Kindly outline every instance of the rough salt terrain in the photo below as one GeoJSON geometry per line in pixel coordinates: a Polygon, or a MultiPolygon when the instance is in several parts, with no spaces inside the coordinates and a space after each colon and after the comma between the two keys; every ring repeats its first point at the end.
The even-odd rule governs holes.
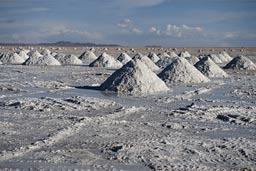
{"type": "MultiPolygon", "coordinates": [[[[103,68],[96,68],[85,66],[37,66],[15,65],[0,65],[0,170],[73,170],[109,171],[120,170],[126,171],[168,170],[256,170],[256,71],[238,70],[225,70],[230,77],[224,78],[211,78],[210,82],[198,84],[167,84],[172,91],[139,97],[123,96],[98,91],[97,87],[109,77],[116,70],[103,68]]],[[[171,49],[158,49],[134,48],[134,52],[130,52],[130,48],[124,48],[120,51],[115,48],[108,47],[107,53],[117,58],[121,52],[127,51],[128,55],[133,56],[137,51],[145,55],[152,51],[158,54],[171,49]]],[[[226,48],[227,52],[233,57],[237,55],[244,55],[256,62],[256,50],[252,48],[234,48],[230,49],[226,48]]],[[[61,49],[62,50],[51,50],[66,54],[74,54],[79,56],[86,50],[82,47],[61,49]]],[[[225,48],[201,48],[200,53],[210,54],[220,52],[225,48]]],[[[178,48],[176,53],[186,50],[191,54],[198,56],[198,48],[178,48]]],[[[98,56],[105,50],[96,48],[94,53],[98,56]]],[[[12,50],[13,47],[9,47],[4,50],[12,50]]]]}

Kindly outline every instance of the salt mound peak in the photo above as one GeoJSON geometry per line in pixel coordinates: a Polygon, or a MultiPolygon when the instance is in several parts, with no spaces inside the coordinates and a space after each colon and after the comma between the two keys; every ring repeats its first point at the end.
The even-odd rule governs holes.
{"type": "Polygon", "coordinates": [[[192,65],[184,58],[182,57],[178,58],[177,58],[160,73],[158,75],[161,79],[168,83],[200,83],[209,82],[210,80],[206,77],[192,65]]]}
{"type": "Polygon", "coordinates": [[[176,58],[167,57],[163,57],[165,58],[162,58],[156,62],[156,65],[161,68],[164,68],[173,62],[176,58]]]}
{"type": "Polygon", "coordinates": [[[20,56],[16,53],[11,53],[7,52],[7,53],[2,54],[1,58],[1,62],[4,64],[22,64],[25,60],[20,56]]]}
{"type": "Polygon", "coordinates": [[[185,58],[190,64],[195,65],[199,60],[199,58],[193,55],[190,57],[185,57],[185,58]]]}
{"type": "Polygon", "coordinates": [[[191,57],[191,54],[190,53],[186,51],[181,51],[183,52],[180,52],[178,56],[183,57],[191,57]]]}
{"type": "Polygon", "coordinates": [[[87,51],[86,51],[79,56],[78,58],[85,63],[90,63],[98,58],[94,53],[93,51],[89,50],[87,51]]]}
{"type": "Polygon", "coordinates": [[[133,59],[127,54],[128,53],[123,52],[118,56],[117,60],[121,62],[122,64],[126,64],[127,63],[131,60],[133,59]]]}
{"type": "Polygon", "coordinates": [[[224,62],[216,55],[214,54],[208,54],[210,55],[206,55],[209,56],[211,58],[214,63],[219,64],[224,62]]]}
{"type": "Polygon", "coordinates": [[[43,56],[46,55],[51,55],[51,51],[49,49],[45,48],[41,53],[43,56]]]}
{"type": "Polygon", "coordinates": [[[122,67],[122,63],[117,60],[113,57],[104,52],[100,55],[100,56],[89,65],[91,67],[99,67],[114,68],[120,68],[122,67]]]}
{"type": "Polygon", "coordinates": [[[175,52],[171,51],[172,52],[168,52],[168,55],[172,58],[174,58],[178,56],[175,52]]]}
{"type": "Polygon", "coordinates": [[[221,51],[220,54],[222,54],[224,56],[230,61],[233,59],[226,51],[221,51]]]}
{"type": "Polygon", "coordinates": [[[30,57],[27,55],[28,51],[24,50],[20,50],[22,51],[18,52],[19,57],[20,56],[25,60],[26,60],[30,57]]]}
{"type": "Polygon", "coordinates": [[[66,65],[81,65],[84,63],[79,59],[78,58],[78,57],[73,54],[69,54],[71,55],[58,55],[54,56],[56,60],[57,59],[61,64],[66,65]]]}
{"type": "Polygon", "coordinates": [[[148,58],[151,59],[155,64],[160,58],[155,54],[157,53],[151,52],[148,54],[148,58]]]}
{"type": "Polygon", "coordinates": [[[54,58],[54,57],[49,54],[43,56],[42,55],[40,56],[34,55],[32,56],[24,62],[24,65],[35,65],[44,66],[57,65],[61,65],[59,61],[54,58]]]}
{"type": "Polygon", "coordinates": [[[218,65],[213,62],[210,57],[207,56],[203,58],[198,62],[194,65],[198,70],[206,76],[209,77],[228,77],[227,73],[221,69],[218,65]]]}
{"type": "Polygon", "coordinates": [[[256,66],[251,60],[244,56],[238,56],[236,57],[229,62],[224,68],[225,69],[233,69],[248,70],[256,70],[256,66]]]}
{"type": "Polygon", "coordinates": [[[32,56],[36,57],[43,56],[36,50],[32,50],[26,54],[30,57],[32,56]]]}
{"type": "Polygon", "coordinates": [[[164,52],[159,54],[158,55],[158,56],[161,60],[161,58],[170,57],[166,52],[164,52]]]}
{"type": "Polygon", "coordinates": [[[158,71],[160,68],[152,62],[152,60],[148,58],[148,57],[141,54],[142,53],[138,53],[131,59],[135,60],[139,60],[143,62],[147,67],[153,71],[158,71]]]}
{"type": "Polygon", "coordinates": [[[135,95],[135,96],[149,94],[163,92],[168,91],[169,89],[163,81],[141,61],[139,60],[132,60],[118,70],[116,71],[104,82],[100,85],[101,90],[105,90],[112,91],[116,92],[120,94],[135,95]]]}

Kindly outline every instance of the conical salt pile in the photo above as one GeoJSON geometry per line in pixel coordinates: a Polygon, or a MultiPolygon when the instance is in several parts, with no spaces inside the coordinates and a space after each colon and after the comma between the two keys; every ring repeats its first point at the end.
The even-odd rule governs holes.
{"type": "Polygon", "coordinates": [[[36,55],[37,57],[42,56],[37,50],[32,50],[26,54],[30,57],[33,56],[35,57],[36,55]]]}
{"type": "Polygon", "coordinates": [[[174,58],[178,56],[175,52],[172,51],[167,54],[172,58],[174,58]]]}
{"type": "Polygon", "coordinates": [[[25,60],[26,60],[30,57],[27,55],[28,52],[24,50],[22,50],[17,54],[20,56],[25,60]]]}
{"type": "Polygon", "coordinates": [[[238,56],[236,57],[227,64],[224,68],[225,69],[234,69],[249,70],[256,70],[256,66],[251,60],[244,56],[238,56]]]}
{"type": "Polygon", "coordinates": [[[139,53],[137,53],[133,58],[133,60],[139,60],[143,62],[147,67],[153,71],[158,71],[160,68],[151,61],[151,59],[150,59],[146,56],[143,55],[139,53]]]}
{"type": "Polygon", "coordinates": [[[187,51],[184,51],[180,52],[178,56],[183,57],[191,57],[191,53],[190,55],[187,51]]]}
{"type": "Polygon", "coordinates": [[[1,59],[0,59],[3,64],[22,64],[25,60],[20,56],[16,53],[7,53],[9,52],[5,53],[1,56],[1,59]]]}
{"type": "Polygon", "coordinates": [[[181,57],[176,59],[161,72],[158,76],[163,80],[168,83],[174,83],[178,82],[183,83],[198,83],[209,82],[210,80],[206,77],[192,65],[184,58],[181,57]]]}
{"type": "Polygon", "coordinates": [[[176,58],[175,56],[174,58],[168,57],[164,57],[166,58],[162,58],[156,62],[156,65],[161,68],[165,68],[166,67],[173,62],[176,58]]]}
{"type": "Polygon", "coordinates": [[[39,54],[35,54],[31,56],[29,56],[31,57],[27,59],[24,63],[24,65],[35,65],[44,66],[57,65],[61,65],[59,61],[54,58],[54,57],[49,54],[42,56],[43,55],[39,56],[37,55],[39,54]]]}
{"type": "Polygon", "coordinates": [[[100,56],[89,65],[91,67],[99,67],[114,68],[120,68],[122,67],[122,63],[117,60],[113,57],[104,52],[100,55],[100,56]]]}
{"type": "Polygon", "coordinates": [[[193,55],[190,57],[185,57],[186,60],[187,58],[187,60],[190,64],[195,65],[199,60],[199,58],[193,55]]]}
{"type": "Polygon", "coordinates": [[[200,61],[195,64],[195,67],[202,73],[206,76],[209,77],[228,77],[227,73],[224,71],[216,64],[209,58],[211,57],[207,57],[207,56],[203,58],[200,61]]]}
{"type": "Polygon", "coordinates": [[[223,51],[219,53],[224,56],[225,56],[225,57],[227,61],[228,62],[232,60],[233,59],[227,52],[223,51]]]}
{"type": "Polygon", "coordinates": [[[211,54],[206,56],[209,56],[214,63],[219,64],[224,62],[221,60],[220,59],[217,55],[213,54],[211,54]]]}
{"type": "Polygon", "coordinates": [[[44,49],[41,53],[43,56],[46,55],[50,55],[51,53],[52,52],[48,49],[44,49]]]}
{"type": "Polygon", "coordinates": [[[63,55],[65,56],[57,54],[57,55],[53,57],[58,60],[61,64],[66,65],[81,65],[84,63],[79,59],[78,58],[78,57],[72,54],[68,55],[63,55]]]}
{"type": "Polygon", "coordinates": [[[86,51],[79,56],[79,59],[85,64],[90,64],[90,63],[98,58],[93,52],[94,51],[88,50],[90,51],[86,51]]]}
{"type": "Polygon", "coordinates": [[[169,89],[163,81],[142,62],[139,60],[132,60],[129,62],[120,69],[116,71],[104,82],[100,85],[101,90],[105,90],[112,91],[122,94],[137,95],[156,93],[168,91],[169,89]]]}
{"type": "Polygon", "coordinates": [[[161,58],[171,57],[165,52],[161,53],[163,54],[158,54],[158,56],[161,60],[161,58]]]}
{"type": "Polygon", "coordinates": [[[160,58],[155,54],[157,53],[152,52],[151,51],[148,55],[148,56],[155,64],[160,58]]]}
{"type": "Polygon", "coordinates": [[[127,63],[131,60],[133,59],[129,56],[129,55],[124,52],[123,52],[118,56],[117,60],[121,62],[122,64],[126,64],[127,63]]]}

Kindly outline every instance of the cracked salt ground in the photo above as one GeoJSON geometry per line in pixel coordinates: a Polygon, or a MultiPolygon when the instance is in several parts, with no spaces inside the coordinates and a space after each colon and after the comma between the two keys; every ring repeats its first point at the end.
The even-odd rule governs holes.
{"type": "Polygon", "coordinates": [[[256,126],[255,117],[256,105],[254,96],[255,86],[255,77],[253,73],[236,73],[236,71],[228,71],[230,78],[211,79],[211,82],[200,84],[169,84],[171,92],[139,97],[126,97],[103,93],[94,89],[115,71],[102,68],[93,68],[76,66],[46,67],[34,67],[5,65],[0,67],[0,97],[0,170],[108,170],[246,170],[255,169],[256,144],[256,126]]]}

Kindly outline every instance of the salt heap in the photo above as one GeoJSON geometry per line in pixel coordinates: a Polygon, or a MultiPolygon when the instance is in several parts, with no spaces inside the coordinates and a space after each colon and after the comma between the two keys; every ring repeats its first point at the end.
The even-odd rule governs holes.
{"type": "Polygon", "coordinates": [[[158,54],[158,56],[161,60],[161,58],[171,57],[165,52],[164,52],[161,54],[162,53],[158,54]]]}
{"type": "Polygon", "coordinates": [[[86,64],[87,63],[88,64],[97,59],[97,57],[93,52],[93,48],[92,50],[86,51],[79,56],[79,58],[82,62],[86,64]]]}
{"type": "Polygon", "coordinates": [[[213,62],[219,64],[219,63],[223,63],[222,59],[221,61],[220,59],[217,55],[213,54],[208,54],[210,55],[206,55],[209,56],[212,60],[213,62]]]}
{"type": "Polygon", "coordinates": [[[187,60],[190,64],[195,65],[199,60],[199,58],[193,55],[190,57],[185,57],[186,60],[187,58],[187,60]]]}
{"type": "Polygon", "coordinates": [[[198,83],[209,82],[210,80],[206,77],[192,65],[184,58],[182,57],[178,58],[177,58],[160,73],[158,75],[161,79],[168,83],[174,83],[178,82],[183,83],[198,83]]]}
{"type": "Polygon", "coordinates": [[[49,54],[47,54],[43,56],[42,55],[38,56],[39,55],[35,54],[32,56],[24,62],[24,65],[35,65],[44,66],[57,65],[61,65],[59,61],[54,58],[54,57],[49,54]]]}
{"type": "Polygon", "coordinates": [[[191,57],[191,53],[190,55],[187,51],[184,51],[180,52],[178,56],[183,57],[191,57]]]}
{"type": "Polygon", "coordinates": [[[45,48],[41,53],[43,56],[46,55],[51,55],[51,51],[49,49],[45,48]]]}
{"type": "Polygon", "coordinates": [[[36,55],[37,57],[42,56],[37,50],[32,50],[26,54],[30,57],[33,56],[35,57],[36,55]]]}
{"type": "Polygon", "coordinates": [[[91,67],[99,67],[114,68],[120,68],[122,67],[122,63],[117,60],[113,57],[104,52],[100,55],[100,56],[89,65],[91,67]]]}
{"type": "Polygon", "coordinates": [[[106,81],[101,84],[100,89],[103,90],[113,91],[119,93],[119,94],[136,95],[134,96],[140,95],[156,93],[168,91],[169,89],[164,82],[141,61],[139,60],[132,60],[129,62],[120,69],[114,72],[106,81]]]}
{"type": "Polygon", "coordinates": [[[129,56],[129,55],[124,52],[123,52],[118,56],[117,60],[121,62],[122,64],[126,64],[127,63],[131,60],[133,59],[129,56]]]}
{"type": "Polygon", "coordinates": [[[81,65],[84,63],[79,59],[78,58],[78,57],[72,54],[68,55],[66,55],[60,54],[62,55],[58,55],[54,56],[56,60],[57,59],[61,64],[66,65],[81,65]]]}
{"type": "Polygon", "coordinates": [[[172,58],[179,56],[174,52],[172,51],[167,54],[172,58]]]}
{"type": "Polygon", "coordinates": [[[249,70],[256,70],[256,66],[251,60],[244,56],[238,56],[236,57],[227,64],[224,68],[225,69],[234,69],[249,70]]]}
{"type": "Polygon", "coordinates": [[[146,56],[142,55],[141,53],[137,53],[133,58],[133,60],[139,60],[143,62],[147,67],[153,71],[158,71],[160,68],[151,61],[151,59],[150,59],[146,56]]]}
{"type": "Polygon", "coordinates": [[[160,61],[159,59],[157,63],[156,61],[156,65],[161,68],[164,68],[173,62],[176,58],[175,56],[174,58],[168,57],[164,57],[166,58],[161,58],[160,61]]]}
{"type": "Polygon", "coordinates": [[[218,56],[222,62],[230,62],[232,59],[231,55],[230,57],[229,54],[227,52],[223,51],[219,53],[218,56]]]}
{"type": "Polygon", "coordinates": [[[25,60],[20,56],[16,53],[12,53],[6,52],[8,53],[3,53],[1,57],[1,59],[0,59],[3,64],[22,64],[25,60]]]}
{"type": "Polygon", "coordinates": [[[228,77],[227,73],[221,69],[218,65],[213,62],[210,57],[207,56],[203,58],[198,62],[194,65],[198,70],[206,76],[209,77],[228,77]]]}
{"type": "Polygon", "coordinates": [[[155,54],[157,53],[151,52],[148,54],[148,58],[150,58],[155,64],[160,58],[155,54]]]}
{"type": "Polygon", "coordinates": [[[30,57],[26,54],[29,52],[25,50],[21,50],[18,54],[20,56],[25,60],[26,60],[30,57]]]}

